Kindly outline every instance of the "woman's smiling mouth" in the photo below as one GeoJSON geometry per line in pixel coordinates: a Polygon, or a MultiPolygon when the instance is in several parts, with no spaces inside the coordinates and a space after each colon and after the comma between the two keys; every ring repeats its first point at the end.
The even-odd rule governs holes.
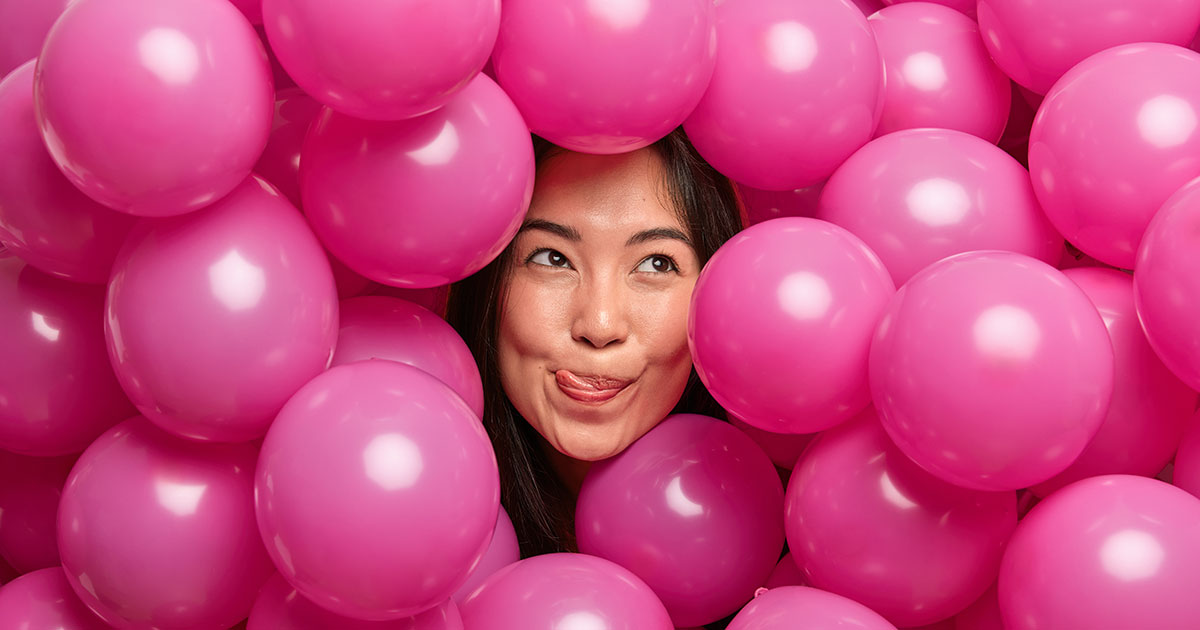
{"type": "Polygon", "coordinates": [[[581,403],[600,404],[610,401],[635,381],[610,376],[578,374],[565,369],[561,369],[554,372],[557,385],[565,395],[581,403]]]}

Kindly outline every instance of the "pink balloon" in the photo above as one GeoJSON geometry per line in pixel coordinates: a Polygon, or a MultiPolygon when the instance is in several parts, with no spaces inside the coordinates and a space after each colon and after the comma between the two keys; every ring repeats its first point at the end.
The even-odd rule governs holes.
{"type": "Polygon", "coordinates": [[[494,532],[487,551],[468,579],[452,596],[452,600],[456,603],[460,603],[490,576],[504,567],[520,560],[520,552],[517,538],[513,524],[504,508],[500,507],[494,532]]]}
{"type": "Polygon", "coordinates": [[[1200,109],[1200,53],[1164,44],[1131,44],[1095,54],[1071,69],[1047,96],[1032,127],[1030,146],[1030,170],[1036,194],[1050,220],[1070,243],[1103,262],[1124,269],[1133,269],[1136,251],[1149,221],[1169,196],[1188,181],[1200,175],[1200,133],[1195,133],[1200,109]]]}
{"type": "Polygon", "coordinates": [[[620,454],[594,464],[583,482],[576,505],[575,526],[579,551],[613,561],[639,576],[657,594],[677,627],[705,625],[734,613],[749,600],[774,569],[783,547],[783,491],[772,463],[752,439],[724,421],[700,415],[680,414],[668,417],[620,454]]]}
{"type": "Polygon", "coordinates": [[[818,201],[824,182],[805,188],[786,191],[765,191],[738,184],[736,184],[737,191],[742,201],[746,215],[745,222],[748,227],[772,219],[788,216],[811,217],[815,215],[818,201]]]}
{"type": "Polygon", "coordinates": [[[870,387],[885,429],[903,452],[928,471],[950,483],[979,490],[1014,490],[1042,482],[1064,471],[1097,432],[1108,408],[1114,385],[1113,347],[1096,308],[1078,286],[1048,264],[1011,252],[983,251],[957,255],[935,263],[912,278],[895,296],[877,331],[870,353],[870,387]]]}
{"type": "Polygon", "coordinates": [[[534,162],[531,138],[514,105],[493,81],[481,75],[439,111],[418,118],[395,122],[360,121],[327,109],[314,121],[302,150],[301,185],[304,209],[314,229],[334,256],[362,275],[381,283],[410,288],[425,288],[454,282],[479,270],[499,254],[516,233],[532,196],[534,162]]]}
{"type": "Polygon", "coordinates": [[[992,61],[981,39],[978,26],[974,20],[951,8],[927,2],[897,4],[879,11],[868,20],[882,56],[886,72],[886,94],[876,136],[903,129],[934,127],[958,130],[995,143],[1001,136],[1008,118],[1011,98],[1011,82],[992,61]]]}
{"type": "Polygon", "coordinates": [[[57,541],[57,514],[60,497],[69,473],[77,458],[73,456],[53,457],[29,457],[0,451],[0,555],[21,574],[49,567],[57,567],[60,563],[57,541]]]}
{"type": "Polygon", "coordinates": [[[276,92],[275,113],[268,142],[253,170],[276,187],[296,207],[302,207],[299,177],[301,149],[308,129],[322,109],[321,104],[298,88],[287,88],[276,92]]]}
{"type": "Polygon", "coordinates": [[[59,546],[63,564],[75,593],[110,625],[127,630],[202,628],[227,628],[247,616],[259,589],[271,573],[271,564],[255,530],[253,500],[256,447],[250,444],[200,444],[172,436],[139,417],[124,422],[98,438],[81,456],[64,487],[58,518],[59,546]]]}
{"type": "Polygon", "coordinates": [[[231,3],[241,11],[245,18],[253,25],[261,25],[263,21],[262,6],[262,0],[230,0],[231,3]]]}
{"type": "Polygon", "coordinates": [[[462,620],[456,605],[448,600],[417,616],[385,621],[366,621],[340,616],[326,610],[306,599],[277,573],[268,580],[261,590],[251,611],[246,630],[463,630],[462,620]]]}
{"type": "Polygon", "coordinates": [[[277,92],[285,89],[297,87],[296,83],[287,73],[283,68],[271,47],[264,28],[260,23],[254,27],[261,43],[266,53],[270,67],[274,86],[277,92]]]}
{"type": "Polygon", "coordinates": [[[974,603],[954,618],[954,630],[1006,630],[999,607],[997,588],[994,584],[974,603]]]}
{"type": "Polygon", "coordinates": [[[84,605],[74,593],[61,567],[57,565],[24,575],[0,588],[0,627],[24,630],[110,630],[110,626],[105,623],[84,605]]]}
{"type": "Polygon", "coordinates": [[[716,8],[718,46],[716,67],[706,93],[684,125],[688,135],[705,159],[724,174],[747,185],[767,190],[790,190],[810,186],[826,179],[840,163],[871,138],[878,123],[884,94],[882,61],[874,38],[863,14],[846,0],[759,0],[723,2],[716,8]]]}
{"type": "Polygon", "coordinates": [[[739,612],[730,624],[727,630],[792,630],[796,628],[830,629],[843,627],[858,630],[895,630],[895,626],[865,606],[844,597],[824,591],[803,586],[785,586],[764,591],[739,612]]]}
{"type": "Polygon", "coordinates": [[[593,0],[505,0],[500,32],[491,58],[498,82],[513,99],[533,132],[569,150],[606,154],[630,151],[649,145],[678,127],[697,105],[713,73],[717,39],[714,27],[714,8],[712,0],[673,0],[669,2],[597,2],[593,0]]]}
{"type": "Polygon", "coordinates": [[[1062,473],[1032,488],[1042,498],[1073,481],[1105,474],[1132,474],[1150,477],[1158,473],[1172,458],[1198,402],[1198,394],[1186,386],[1163,365],[1148,343],[1134,308],[1133,278],[1120,271],[1093,267],[1072,269],[1064,273],[1086,293],[1097,308],[1107,329],[1113,347],[1115,374],[1112,399],[1099,430],[1080,456],[1062,473]]]}
{"type": "Polygon", "coordinates": [[[178,215],[209,205],[234,189],[246,178],[266,143],[270,127],[273,91],[267,59],[253,29],[231,3],[206,0],[182,0],[166,3],[150,0],[75,0],[51,29],[36,67],[34,95],[39,125],[53,159],[71,182],[99,203],[130,214],[156,217],[178,215]]]}
{"type": "Polygon", "coordinates": [[[374,295],[398,298],[421,306],[444,318],[446,314],[450,285],[443,285],[422,289],[407,289],[377,284],[370,291],[369,295],[374,295]]]}
{"type": "Polygon", "coordinates": [[[142,413],[165,430],[199,440],[240,441],[261,437],[282,405],[300,386],[325,369],[332,354],[338,327],[336,291],[325,255],[300,214],[269,184],[253,176],[227,197],[203,212],[141,224],[131,235],[116,262],[108,293],[105,326],[111,359],[123,386],[142,413]]]}
{"type": "MultiPolygon", "coordinates": [[[[973,20],[976,18],[976,0],[927,0],[927,2],[945,6],[963,14],[973,20]]],[[[915,0],[880,0],[885,5],[896,5],[913,2],[915,0]]]]}
{"type": "Polygon", "coordinates": [[[477,417],[451,389],[422,370],[391,361],[370,360],[332,368],[302,387],[281,410],[265,439],[257,472],[256,503],[261,534],[281,574],[306,597],[334,613],[363,620],[387,620],[416,615],[451,597],[485,555],[496,524],[499,499],[498,467],[487,436],[477,417]]]}
{"type": "Polygon", "coordinates": [[[82,452],[97,436],[135,412],[114,375],[105,353],[102,323],[104,294],[100,287],[76,284],[47,276],[12,257],[0,258],[0,356],[4,358],[0,363],[0,449],[41,457],[82,452]]]}
{"type": "Polygon", "coordinates": [[[916,129],[896,132],[872,141],[848,159],[827,182],[818,205],[817,217],[842,226],[863,240],[883,261],[897,285],[902,285],[920,270],[947,256],[969,251],[989,249],[1018,252],[1055,265],[1063,252],[1063,239],[1046,218],[1035,197],[1027,171],[995,145],[963,132],[941,129],[916,129]]]}
{"type": "Polygon", "coordinates": [[[1051,495],[1021,521],[1006,551],[999,577],[999,602],[1006,627],[1012,630],[1051,628],[1192,628],[1200,617],[1200,601],[1195,596],[1193,585],[1200,579],[1200,500],[1161,481],[1134,476],[1112,475],[1082,480],[1051,495]]]}
{"type": "Polygon", "coordinates": [[[779,561],[776,567],[768,577],[763,586],[768,589],[777,588],[783,586],[806,586],[807,582],[797,566],[790,551],[779,561]]]}
{"type": "Polygon", "coordinates": [[[861,240],[838,226],[817,219],[788,217],[769,221],[749,228],[721,247],[703,269],[694,289],[688,326],[689,345],[698,374],[718,402],[733,415],[760,429],[782,433],[810,433],[836,425],[862,410],[871,402],[867,382],[867,357],[871,336],[895,288],[879,258],[861,240]]]}
{"type": "Polygon", "coordinates": [[[801,457],[788,484],[785,518],[789,548],[799,569],[811,585],[861,602],[900,627],[920,626],[949,618],[970,605],[994,582],[1005,545],[1017,523],[1016,492],[984,492],[957,487],[928,474],[895,448],[870,408],[855,419],[822,434],[801,457]]]}
{"type": "Polygon", "coordinates": [[[66,179],[54,164],[47,152],[35,119],[33,96],[34,61],[30,61],[15,70],[0,82],[0,242],[25,261],[46,273],[74,281],[101,284],[106,282],[116,253],[134,222],[133,218],[100,205],[83,194],[66,179]]]}
{"type": "Polygon", "coordinates": [[[882,0],[850,0],[850,2],[860,10],[865,16],[869,16],[884,7],[884,4],[882,0]]]}
{"type": "Polygon", "coordinates": [[[768,456],[776,467],[787,470],[791,470],[803,450],[814,438],[816,434],[791,434],[775,433],[759,429],[735,417],[731,417],[730,422],[749,436],[768,456]]]}
{"type": "Polygon", "coordinates": [[[0,0],[0,77],[3,77],[27,61],[35,58],[39,55],[48,31],[70,2],[66,0],[0,0]]]}
{"type": "MultiPolygon", "coordinates": [[[[1021,2],[1002,0],[978,0],[978,21],[986,44],[996,64],[1016,82],[1039,94],[1044,94],[1071,68],[1093,54],[1119,45],[1140,42],[1160,42],[1186,46],[1200,26],[1200,4],[1192,0],[1032,0],[1021,2]]],[[[1112,106],[1111,100],[1096,107],[1112,106]]]]}
{"type": "Polygon", "coordinates": [[[7,562],[0,558],[0,585],[10,582],[21,575],[18,572],[10,566],[7,562]]]}
{"type": "Polygon", "coordinates": [[[1191,388],[1200,390],[1200,179],[1189,184],[1168,199],[1149,225],[1138,253],[1134,283],[1136,309],[1150,344],[1166,366],[1191,388]]]}
{"type": "Polygon", "coordinates": [[[1200,498],[1200,412],[1197,412],[1189,422],[1189,427],[1182,437],[1174,459],[1173,484],[1200,498]]]}
{"type": "Polygon", "coordinates": [[[477,417],[482,417],[484,404],[482,384],[475,360],[465,343],[453,328],[437,315],[424,307],[395,298],[376,296],[365,296],[342,301],[339,308],[340,328],[331,367],[372,358],[388,359],[417,367],[438,378],[463,398],[477,417]]]}
{"type": "Polygon", "coordinates": [[[346,115],[370,120],[396,120],[418,116],[438,109],[464,89],[484,65],[496,41],[500,20],[500,0],[442,0],[434,3],[417,0],[372,0],[349,5],[321,0],[262,0],[263,22],[272,47],[287,72],[303,90],[326,105],[346,115]]]}
{"type": "Polygon", "coordinates": [[[459,607],[467,629],[511,630],[584,628],[602,630],[674,630],[667,611],[648,586],[633,573],[607,560],[579,553],[553,553],[528,558],[501,569],[474,591],[459,607]]]}

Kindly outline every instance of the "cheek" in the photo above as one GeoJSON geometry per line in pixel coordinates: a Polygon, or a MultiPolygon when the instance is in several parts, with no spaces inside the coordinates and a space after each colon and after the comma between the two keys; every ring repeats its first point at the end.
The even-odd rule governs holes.
{"type": "Polygon", "coordinates": [[[691,366],[691,359],[687,344],[687,320],[693,282],[676,290],[666,292],[652,301],[644,301],[635,317],[639,330],[639,336],[643,343],[649,364],[658,367],[667,368],[673,371],[683,370],[685,380],[691,366]]]}

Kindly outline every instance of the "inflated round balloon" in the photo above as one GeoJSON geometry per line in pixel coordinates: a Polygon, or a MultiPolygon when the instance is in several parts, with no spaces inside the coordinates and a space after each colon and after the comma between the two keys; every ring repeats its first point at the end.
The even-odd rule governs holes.
{"type": "Polygon", "coordinates": [[[738,419],[734,416],[730,418],[730,422],[753,439],[768,456],[776,467],[786,470],[791,470],[803,450],[811,441],[816,434],[787,434],[765,431],[738,419]]]}
{"type": "Polygon", "coordinates": [[[417,0],[368,0],[349,5],[325,0],[262,0],[263,23],[272,48],[289,75],[311,96],[346,115],[373,120],[399,120],[424,114],[443,106],[480,72],[494,46],[500,21],[500,0],[442,0],[434,3],[417,0]]]}
{"type": "Polygon", "coordinates": [[[262,6],[262,0],[228,0],[238,9],[252,25],[261,25],[263,21],[262,6]]]}
{"type": "Polygon", "coordinates": [[[468,579],[455,593],[452,598],[455,603],[460,603],[491,575],[506,566],[520,560],[520,551],[515,530],[510,518],[504,508],[500,507],[494,532],[487,551],[468,579]]]}
{"type": "Polygon", "coordinates": [[[920,1],[945,6],[964,14],[973,20],[976,18],[976,0],[880,0],[882,4],[890,6],[920,1]]]}
{"type": "Polygon", "coordinates": [[[789,548],[799,569],[810,585],[839,594],[865,605],[902,628],[937,622],[955,615],[974,601],[994,582],[1005,545],[1017,523],[1016,492],[984,492],[956,487],[922,470],[897,449],[877,421],[874,411],[869,409],[856,418],[824,433],[802,455],[788,484],[785,518],[789,548]],[[847,557],[871,558],[869,562],[846,562],[847,557]]]}
{"type": "Polygon", "coordinates": [[[798,628],[854,628],[858,630],[896,630],[894,626],[881,616],[865,606],[847,598],[828,592],[803,586],[784,586],[766,590],[754,598],[729,624],[728,630],[792,630],[798,628]]]}
{"type": "Polygon", "coordinates": [[[1188,429],[1182,437],[1175,457],[1172,483],[1177,486],[1200,498],[1200,412],[1197,412],[1190,421],[1188,429]]]}
{"type": "Polygon", "coordinates": [[[1197,393],[1186,386],[1165,367],[1148,343],[1134,308],[1133,278],[1118,270],[1093,267],[1081,267],[1066,271],[1065,275],[1081,288],[1096,306],[1108,331],[1114,352],[1115,376],[1111,402],[1100,429],[1079,457],[1062,473],[1032,488],[1041,498],[1074,481],[1104,474],[1135,474],[1149,477],[1159,472],[1171,459],[1197,405],[1197,393]]]}
{"type": "Polygon", "coordinates": [[[0,79],[27,61],[35,58],[39,55],[48,31],[70,2],[66,0],[47,0],[35,2],[24,0],[0,0],[0,79]]]}
{"type": "Polygon", "coordinates": [[[254,172],[273,184],[296,207],[302,207],[299,180],[299,170],[302,145],[310,125],[322,109],[321,104],[298,88],[288,88],[277,92],[272,130],[265,148],[254,168],[254,172]]]}
{"type": "Polygon", "coordinates": [[[117,426],[97,439],[80,457],[63,491],[58,518],[59,545],[63,566],[76,594],[108,623],[125,630],[227,628],[247,616],[261,586],[273,571],[255,527],[253,498],[256,449],[253,444],[202,444],[169,435],[139,416],[117,426]]]}
{"type": "Polygon", "coordinates": [[[14,254],[46,273],[74,281],[101,284],[107,282],[112,263],[135,219],[100,205],[82,193],[64,177],[49,157],[36,123],[32,94],[34,62],[30,61],[15,70],[0,82],[0,241],[14,254]]]}
{"type": "Polygon", "coordinates": [[[816,214],[817,202],[821,192],[823,183],[819,183],[806,188],[784,191],[765,191],[738,184],[736,188],[744,207],[745,215],[744,222],[748,226],[772,219],[789,216],[810,217],[816,214]]]}
{"type": "Polygon", "coordinates": [[[997,588],[994,584],[977,600],[954,618],[954,630],[1006,630],[999,607],[997,588]]]}
{"type": "Polygon", "coordinates": [[[82,452],[98,435],[136,412],[115,378],[104,348],[103,319],[104,291],[99,287],[77,284],[48,276],[12,257],[0,258],[0,357],[0,367],[0,449],[41,457],[82,452]]]}
{"type": "Polygon", "coordinates": [[[870,351],[870,387],[883,425],[901,450],[929,472],[956,485],[982,490],[1013,490],[1040,483],[1065,470],[1098,431],[1111,399],[1114,377],[1113,349],[1101,317],[1085,293],[1059,271],[1040,261],[1011,252],[981,251],[956,255],[939,261],[916,275],[896,294],[880,324],[870,351]]]}
{"type": "Polygon", "coordinates": [[[805,578],[796,565],[791,553],[789,552],[782,557],[776,567],[764,583],[763,587],[768,589],[777,588],[781,586],[803,586],[807,585],[805,578]]]}
{"type": "Polygon", "coordinates": [[[879,258],[858,238],[838,226],[817,219],[788,217],[764,222],[741,232],[717,251],[700,274],[693,293],[688,324],[689,344],[697,372],[717,401],[734,416],[758,428],[779,433],[810,433],[831,427],[855,415],[869,404],[867,357],[872,334],[895,288],[879,258]]]}
{"type": "Polygon", "coordinates": [[[638,575],[662,601],[676,626],[696,626],[711,623],[735,612],[750,599],[775,568],[783,546],[783,491],[772,463],[751,438],[723,420],[691,414],[669,416],[617,456],[593,464],[583,482],[576,505],[575,528],[579,551],[611,560],[638,575]]]}
{"type": "Polygon", "coordinates": [[[903,129],[933,127],[960,130],[994,143],[1001,137],[1008,117],[1011,99],[1011,81],[992,61],[981,39],[978,26],[974,20],[951,8],[927,2],[897,4],[883,9],[868,19],[884,62],[886,94],[876,136],[903,129]]]}
{"type": "Polygon", "coordinates": [[[270,67],[274,86],[277,91],[298,87],[295,82],[287,73],[283,68],[270,46],[269,40],[266,34],[264,27],[260,24],[255,26],[255,31],[266,53],[270,67]]]}
{"type": "Polygon", "coordinates": [[[667,135],[694,110],[712,76],[717,51],[713,3],[709,0],[673,0],[669,2],[598,2],[594,0],[505,0],[499,35],[491,58],[497,80],[517,105],[532,131],[556,144],[575,151],[606,154],[626,152],[646,146],[667,135]]]}
{"type": "Polygon", "coordinates": [[[364,276],[381,283],[408,288],[425,288],[454,282],[476,272],[496,257],[515,235],[532,196],[534,159],[530,134],[512,102],[493,81],[481,75],[440,110],[425,116],[397,122],[376,122],[359,120],[325,109],[314,122],[303,147],[300,176],[304,210],[318,235],[333,255],[364,276]]]}
{"type": "Polygon", "coordinates": [[[339,309],[340,328],[331,367],[372,358],[388,359],[417,367],[437,377],[459,394],[477,416],[482,417],[484,404],[481,379],[473,356],[463,340],[451,326],[427,308],[400,299],[380,296],[364,296],[341,301],[339,309]]]}
{"type": "Polygon", "coordinates": [[[1200,500],[1162,481],[1135,476],[1111,475],[1081,480],[1049,496],[1021,521],[1008,546],[1000,570],[998,588],[1000,608],[1007,628],[1018,630],[1049,628],[1191,628],[1200,617],[1200,603],[1192,587],[1200,578],[1200,500]]]}
{"type": "Polygon", "coordinates": [[[128,239],[115,264],[108,292],[104,324],[112,363],[125,390],[142,413],[167,431],[200,440],[239,441],[261,437],[283,404],[299,387],[326,368],[334,347],[338,327],[336,290],[325,254],[300,214],[271,185],[252,176],[231,194],[202,212],[139,225],[128,239]]]}
{"type": "Polygon", "coordinates": [[[57,542],[57,514],[60,497],[69,473],[77,458],[73,456],[49,457],[31,457],[0,451],[0,527],[0,555],[19,572],[25,573],[49,567],[57,567],[60,563],[57,542]]]}
{"type": "Polygon", "coordinates": [[[746,185],[767,190],[790,190],[810,186],[826,179],[840,163],[871,138],[878,123],[884,94],[882,61],[873,35],[862,13],[846,0],[760,0],[721,3],[716,7],[718,45],[716,67],[707,90],[684,127],[701,155],[720,172],[746,185]]]}
{"type": "Polygon", "coordinates": [[[1122,44],[1141,42],[1159,42],[1186,46],[1200,27],[1200,4],[1190,0],[1033,0],[1022,2],[1002,0],[978,0],[978,22],[988,49],[996,64],[1017,83],[1039,94],[1046,94],[1067,71],[1088,56],[1122,44]]]}
{"type": "Polygon", "coordinates": [[[36,67],[34,95],[40,127],[51,156],[72,183],[95,200],[117,210],[141,216],[171,216],[196,210],[228,194],[246,178],[266,143],[271,125],[273,90],[268,61],[254,30],[229,1],[183,0],[165,3],[154,0],[75,0],[51,29],[36,67]]]}
{"type": "Polygon", "coordinates": [[[303,597],[277,573],[266,582],[259,593],[246,625],[247,630],[463,630],[462,620],[455,603],[448,600],[417,616],[385,621],[370,621],[354,619],[337,615],[324,609],[303,597]]]}
{"type": "Polygon", "coordinates": [[[477,416],[447,385],[422,370],[393,361],[369,360],[331,368],[301,388],[284,406],[265,437],[257,470],[256,503],[260,532],[281,575],[303,595],[332,612],[357,619],[384,620],[413,616],[451,597],[485,555],[497,521],[499,486],[497,466],[490,442],[477,416]]]}
{"type": "Polygon", "coordinates": [[[1151,345],[1167,367],[1191,388],[1200,390],[1200,179],[1183,188],[1169,198],[1147,228],[1138,256],[1134,278],[1135,302],[1138,315],[1151,345]]]}
{"type": "Polygon", "coordinates": [[[1132,270],[1137,249],[1148,223],[1166,199],[1186,182],[1200,175],[1200,133],[1195,133],[1200,122],[1200,53],[1165,44],[1132,44],[1103,51],[1078,64],[1048,93],[1039,110],[1031,132],[1029,162],[1034,189],[1048,217],[1065,238],[1086,253],[1109,265],[1132,270]]]}
{"type": "MultiPolygon", "coordinates": [[[[871,141],[842,164],[826,184],[818,204],[817,217],[840,225],[863,240],[881,258],[897,285],[902,285],[921,269],[947,256],[968,251],[988,249],[1018,252],[1055,265],[1063,252],[1063,240],[1044,215],[1033,192],[1026,169],[996,146],[964,132],[942,129],[914,129],[892,133],[871,141]]],[[[917,5],[906,5],[895,9],[907,9],[917,5]]]]}
{"type": "Polygon", "coordinates": [[[103,621],[85,606],[74,593],[61,567],[55,566],[26,574],[0,588],[0,627],[24,630],[110,630],[111,626],[103,621]]]}
{"type": "Polygon", "coordinates": [[[510,565],[494,574],[461,603],[460,610],[466,628],[494,630],[528,630],[532,628],[585,628],[592,630],[674,630],[670,617],[651,589],[633,573],[607,560],[580,553],[554,553],[535,556],[510,565]]]}

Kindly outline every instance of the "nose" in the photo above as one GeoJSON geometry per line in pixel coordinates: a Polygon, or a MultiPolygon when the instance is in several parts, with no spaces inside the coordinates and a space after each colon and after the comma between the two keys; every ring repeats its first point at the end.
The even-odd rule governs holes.
{"type": "Polygon", "coordinates": [[[629,336],[628,305],[628,298],[621,284],[615,277],[600,278],[580,285],[574,297],[572,325],[571,335],[576,341],[587,344],[599,349],[623,342],[629,336]]]}

